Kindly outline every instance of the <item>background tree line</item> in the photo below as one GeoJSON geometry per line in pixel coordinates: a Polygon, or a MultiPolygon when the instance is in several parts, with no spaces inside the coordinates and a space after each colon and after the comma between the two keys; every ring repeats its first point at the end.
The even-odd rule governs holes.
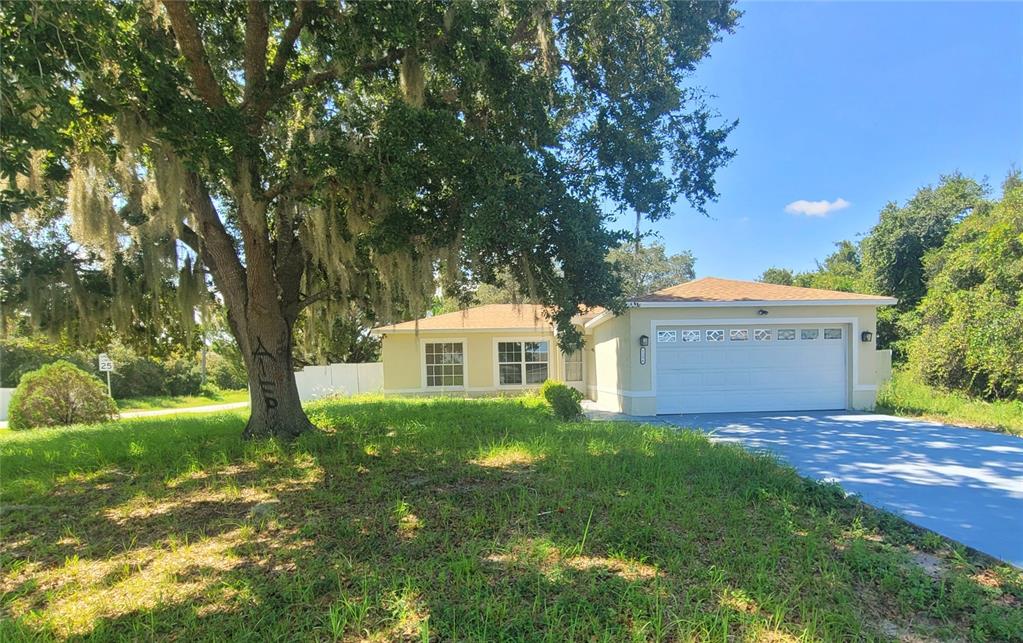
{"type": "Polygon", "coordinates": [[[898,305],[878,310],[878,343],[881,348],[892,348],[896,359],[926,383],[991,399],[1023,399],[1023,308],[1019,307],[1023,278],[1023,183],[1019,171],[1014,171],[1005,179],[999,196],[992,197],[986,185],[959,174],[943,176],[936,186],[921,187],[905,204],[889,203],[881,210],[877,224],[857,242],[842,240],[816,270],[799,273],[776,267],[764,271],[759,278],[762,282],[888,295],[898,298],[898,305]]]}
{"type": "MultiPolygon", "coordinates": [[[[244,362],[212,289],[206,292],[204,301],[182,313],[178,280],[163,277],[157,285],[147,283],[140,257],[129,268],[132,279],[144,280],[138,296],[128,305],[112,290],[110,277],[88,252],[72,240],[65,221],[58,218],[39,226],[6,226],[0,229],[0,251],[6,259],[0,267],[0,387],[15,387],[23,374],[58,360],[66,360],[104,379],[95,362],[99,352],[109,353],[117,366],[112,378],[113,396],[118,399],[164,395],[193,395],[246,387],[244,362]],[[87,316],[78,315],[83,299],[93,308],[87,316]],[[112,314],[128,314],[129,323],[116,324],[112,314]],[[202,344],[207,344],[203,369],[202,344]]],[[[373,362],[379,359],[380,340],[368,333],[375,321],[354,307],[335,309],[297,321],[293,360],[297,368],[311,364],[373,362]]],[[[621,278],[624,296],[636,296],[694,279],[696,259],[689,250],[670,255],[662,242],[625,240],[607,254],[606,261],[621,278]]],[[[541,303],[507,271],[497,275],[494,283],[480,283],[465,297],[436,297],[429,311],[436,315],[469,306],[499,303],[541,303]]]]}

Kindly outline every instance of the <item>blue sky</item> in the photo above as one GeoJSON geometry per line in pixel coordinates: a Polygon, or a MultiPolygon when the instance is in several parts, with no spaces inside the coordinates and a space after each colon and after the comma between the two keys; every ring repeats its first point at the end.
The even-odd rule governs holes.
{"type": "Polygon", "coordinates": [[[770,265],[806,270],[831,252],[834,242],[869,231],[885,202],[907,200],[919,186],[936,183],[940,175],[957,170],[998,187],[1011,166],[1023,167],[1023,3],[740,3],[745,14],[737,31],[714,46],[693,80],[716,97],[712,103],[723,116],[741,120],[729,141],[738,154],[718,175],[719,201],[709,206],[707,219],[681,203],[671,219],[643,227],[660,233],[670,252],[689,249],[695,254],[697,275],[752,279],[770,265]],[[815,216],[785,211],[787,205],[800,201],[829,203],[797,204],[789,209],[819,214],[815,216]],[[845,204],[821,216],[820,211],[845,204]]]}

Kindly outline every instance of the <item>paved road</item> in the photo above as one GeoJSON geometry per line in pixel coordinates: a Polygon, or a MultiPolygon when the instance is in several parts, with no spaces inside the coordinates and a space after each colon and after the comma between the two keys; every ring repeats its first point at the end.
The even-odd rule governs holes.
{"type": "Polygon", "coordinates": [[[222,411],[243,408],[249,405],[248,401],[211,405],[190,407],[132,411],[124,411],[119,414],[119,418],[125,418],[146,417],[187,413],[202,413],[222,411]]]}
{"type": "MultiPolygon", "coordinates": [[[[132,418],[182,414],[216,412],[243,408],[249,405],[248,401],[221,404],[190,407],[129,411],[119,412],[119,418],[132,418]]],[[[8,421],[0,421],[0,429],[4,429],[8,428],[8,421]]]]}
{"type": "Polygon", "coordinates": [[[713,440],[737,442],[750,448],[768,450],[796,468],[803,475],[817,479],[838,481],[846,491],[858,493],[864,501],[898,514],[912,522],[1023,568],[1023,439],[1008,435],[886,415],[845,412],[817,412],[701,414],[647,418],[629,418],[591,411],[598,418],[630,419],[697,428],[710,434],[713,440]]]}

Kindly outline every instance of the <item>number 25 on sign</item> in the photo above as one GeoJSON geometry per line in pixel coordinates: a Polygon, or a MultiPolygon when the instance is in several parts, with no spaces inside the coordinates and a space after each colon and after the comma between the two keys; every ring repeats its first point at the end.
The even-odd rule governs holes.
{"type": "Polygon", "coordinates": [[[108,393],[112,398],[110,374],[114,369],[114,364],[111,358],[105,353],[98,354],[98,363],[99,371],[107,374],[108,393]]]}

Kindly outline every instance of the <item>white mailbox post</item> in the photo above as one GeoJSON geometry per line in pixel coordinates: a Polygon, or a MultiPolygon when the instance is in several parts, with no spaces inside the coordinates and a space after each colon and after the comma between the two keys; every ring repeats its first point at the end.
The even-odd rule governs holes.
{"type": "Polygon", "coordinates": [[[107,377],[108,391],[108,395],[112,396],[110,373],[114,370],[114,364],[111,358],[105,353],[101,353],[98,357],[98,366],[100,371],[106,373],[107,377]]]}

